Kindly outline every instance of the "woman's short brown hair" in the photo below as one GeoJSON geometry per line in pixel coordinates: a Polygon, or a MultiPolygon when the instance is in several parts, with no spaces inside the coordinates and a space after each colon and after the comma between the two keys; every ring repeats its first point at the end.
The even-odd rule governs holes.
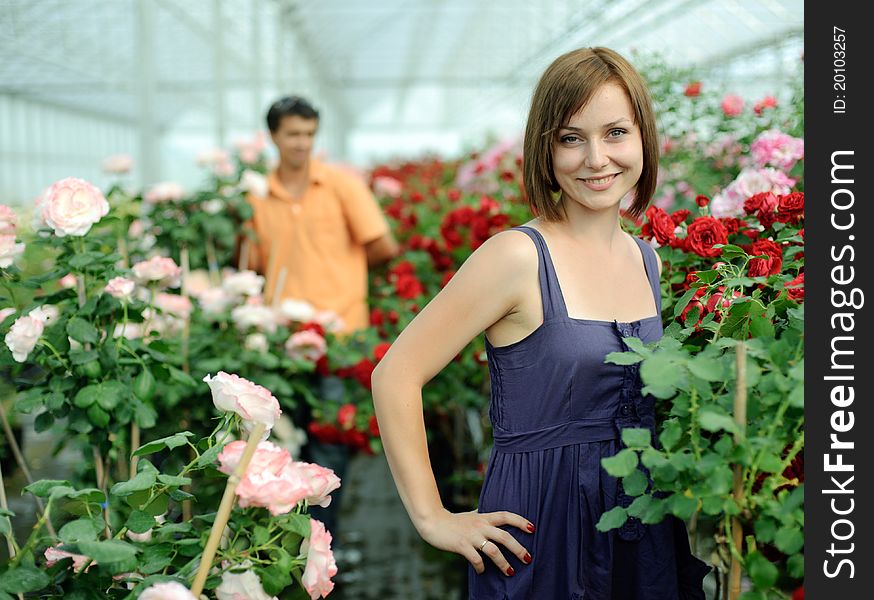
{"type": "Polygon", "coordinates": [[[633,108],[635,123],[640,128],[643,147],[643,169],[634,191],[634,199],[627,212],[636,218],[642,215],[655,192],[659,157],[658,135],[650,95],[643,78],[627,60],[613,50],[601,47],[576,49],[559,57],[549,66],[541,77],[534,92],[524,137],[523,158],[524,186],[532,213],[551,221],[562,220],[565,216],[562,209],[551,197],[561,190],[553,172],[553,148],[558,131],[577,112],[587,104],[597,89],[607,83],[619,84],[626,92],[633,108]]]}

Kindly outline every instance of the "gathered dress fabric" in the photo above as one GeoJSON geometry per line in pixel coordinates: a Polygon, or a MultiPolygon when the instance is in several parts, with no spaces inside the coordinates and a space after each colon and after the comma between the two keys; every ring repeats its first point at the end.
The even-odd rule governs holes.
{"type": "Polygon", "coordinates": [[[617,505],[627,507],[633,499],[622,492],[621,483],[602,468],[601,459],[615,455],[622,448],[621,429],[648,428],[655,437],[654,398],[642,394],[638,366],[604,363],[607,353],[626,351],[625,339],[633,336],[647,343],[662,337],[661,301],[655,250],[636,237],[658,313],[630,323],[570,318],[545,240],[534,227],[515,227],[532,238],[539,254],[539,276],[544,322],[523,340],[497,348],[485,339],[491,383],[490,420],[493,428],[494,444],[479,501],[478,512],[509,511],[520,515],[536,525],[535,534],[504,526],[532,555],[532,564],[524,564],[502,546],[502,551],[515,571],[514,577],[503,574],[487,556],[482,575],[469,568],[469,600],[704,600],[702,581],[710,568],[691,554],[685,524],[674,516],[652,526],[631,517],[621,528],[601,533],[595,527],[602,514],[617,505]]]}

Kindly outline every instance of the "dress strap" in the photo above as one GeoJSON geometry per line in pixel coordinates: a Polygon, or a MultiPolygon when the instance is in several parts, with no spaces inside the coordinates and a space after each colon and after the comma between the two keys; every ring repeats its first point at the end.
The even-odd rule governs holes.
{"type": "Polygon", "coordinates": [[[659,284],[658,256],[654,249],[648,244],[636,236],[632,236],[635,241],[638,245],[643,256],[646,273],[654,298],[657,311],[657,314],[661,314],[662,306],[660,282],[659,284]]]}
{"type": "Polygon", "coordinates": [[[567,310],[547,245],[540,232],[532,227],[523,225],[512,228],[526,233],[533,241],[537,249],[539,260],[539,280],[544,321],[555,318],[567,317],[567,310]]]}

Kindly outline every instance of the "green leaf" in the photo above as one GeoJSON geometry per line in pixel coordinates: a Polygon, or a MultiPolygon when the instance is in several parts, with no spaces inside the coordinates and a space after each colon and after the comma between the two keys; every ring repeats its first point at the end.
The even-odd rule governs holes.
{"type": "Polygon", "coordinates": [[[190,375],[175,367],[169,365],[165,365],[169,372],[171,380],[189,387],[197,387],[197,383],[190,375]]]}
{"type": "Polygon", "coordinates": [[[719,248],[721,247],[722,252],[720,258],[726,260],[730,260],[734,258],[739,257],[747,256],[747,253],[743,249],[738,246],[731,244],[719,245],[721,244],[715,244],[714,247],[719,248]]]}
{"type": "Polygon", "coordinates": [[[12,531],[10,518],[6,515],[2,515],[0,518],[0,535],[6,536],[10,535],[12,531]]]}
{"type": "Polygon", "coordinates": [[[188,438],[195,436],[192,432],[184,431],[156,440],[147,443],[139,447],[133,454],[133,456],[143,456],[157,452],[166,447],[171,450],[180,446],[186,445],[188,438]]]}
{"type": "Polygon", "coordinates": [[[626,510],[629,516],[639,518],[643,517],[653,500],[652,495],[641,495],[636,498],[626,510]]]}
{"type": "Polygon", "coordinates": [[[0,576],[0,590],[12,594],[21,594],[38,591],[48,586],[51,582],[50,577],[42,571],[28,565],[20,565],[17,567],[7,571],[0,576]]]}
{"type": "Polygon", "coordinates": [[[111,380],[100,383],[100,390],[97,399],[98,404],[105,410],[113,410],[121,401],[129,396],[127,387],[119,381],[115,380],[111,380]]]}
{"type": "Polygon", "coordinates": [[[96,402],[100,392],[100,384],[91,384],[80,389],[74,397],[73,403],[76,407],[86,409],[96,402]]]}
{"type": "Polygon", "coordinates": [[[733,474],[730,468],[726,465],[719,465],[707,476],[706,480],[707,494],[723,495],[729,493],[733,487],[733,474]]]}
{"type": "Polygon", "coordinates": [[[111,487],[111,494],[118,497],[124,497],[133,494],[134,492],[148,490],[156,483],[157,478],[155,473],[150,471],[140,471],[136,476],[129,480],[117,483],[111,487]]]}
{"type": "Polygon", "coordinates": [[[724,430],[734,434],[739,431],[738,426],[734,421],[732,417],[724,414],[720,414],[711,408],[702,408],[698,415],[698,419],[699,423],[703,429],[714,432],[724,430]]]}
{"type": "Polygon", "coordinates": [[[762,458],[758,465],[760,471],[768,473],[776,473],[782,471],[782,461],[778,455],[771,453],[766,453],[762,458]]]}
{"type": "Polygon", "coordinates": [[[651,443],[651,433],[649,429],[641,428],[626,428],[621,430],[621,438],[624,444],[629,447],[649,447],[651,443]]]}
{"type": "Polygon", "coordinates": [[[803,534],[798,526],[783,526],[777,533],[775,537],[775,544],[780,551],[788,555],[792,555],[800,551],[804,545],[804,541],[803,534]]]}
{"type": "Polygon", "coordinates": [[[767,517],[763,517],[755,522],[754,529],[757,540],[763,542],[771,542],[774,540],[777,530],[777,523],[772,519],[767,517]]]}
{"type": "Polygon", "coordinates": [[[54,423],[54,416],[49,412],[43,412],[38,415],[35,419],[34,424],[34,428],[37,433],[40,433],[46,431],[51,428],[54,423]]]}
{"type": "Polygon", "coordinates": [[[144,547],[140,556],[140,565],[138,570],[145,575],[149,575],[162,570],[172,563],[172,545],[168,544],[152,544],[144,547]]]}
{"type": "Polygon", "coordinates": [[[79,317],[73,317],[67,322],[66,331],[71,338],[81,343],[97,343],[99,336],[98,330],[89,322],[79,317]]]}
{"type": "Polygon", "coordinates": [[[172,486],[177,486],[190,485],[192,481],[191,478],[178,476],[174,476],[165,474],[158,474],[158,480],[162,483],[172,486]]]}
{"type": "Polygon", "coordinates": [[[214,464],[216,461],[224,446],[223,444],[218,444],[210,448],[201,454],[196,463],[196,467],[202,467],[214,464]]]}
{"type": "Polygon", "coordinates": [[[691,300],[697,291],[697,288],[691,288],[680,298],[674,306],[674,310],[673,317],[675,318],[679,317],[682,312],[691,300]]]}
{"type": "Polygon", "coordinates": [[[109,424],[110,418],[109,414],[96,404],[94,404],[88,408],[87,412],[90,422],[97,427],[102,428],[106,427],[109,424]]]}
{"type": "Polygon", "coordinates": [[[23,491],[29,492],[38,497],[46,498],[54,487],[63,486],[70,486],[70,482],[65,480],[39,480],[25,487],[23,491]]]}
{"type": "Polygon", "coordinates": [[[157,523],[156,519],[151,515],[145,512],[138,510],[132,511],[125,524],[128,529],[134,533],[140,534],[144,533],[155,526],[157,523]]]}
{"type": "Polygon", "coordinates": [[[602,459],[601,463],[605,470],[613,477],[624,477],[630,475],[636,468],[638,464],[638,455],[634,450],[628,449],[622,449],[614,456],[602,459]]]}
{"type": "Polygon", "coordinates": [[[311,533],[311,528],[310,519],[308,515],[303,514],[287,513],[278,524],[283,529],[297,534],[305,538],[309,537],[311,533]]]}
{"type": "Polygon", "coordinates": [[[103,541],[93,541],[81,542],[78,544],[80,552],[91,558],[96,562],[100,564],[114,563],[135,558],[137,551],[136,546],[120,540],[105,540],[103,541]]]}
{"type": "Polygon", "coordinates": [[[667,420],[663,423],[662,430],[659,439],[662,446],[669,451],[675,448],[676,444],[681,440],[683,434],[683,430],[682,426],[676,418],[667,420]]]}
{"type": "Polygon", "coordinates": [[[773,322],[765,315],[757,314],[750,317],[750,332],[753,337],[760,338],[773,338],[775,335],[775,330],[773,322]]]}
{"type": "Polygon", "coordinates": [[[624,524],[628,517],[626,509],[619,506],[616,506],[603,514],[596,525],[597,531],[605,532],[619,527],[624,524]]]}
{"type": "Polygon", "coordinates": [[[770,588],[775,584],[778,577],[778,572],[777,567],[756,550],[747,556],[745,560],[746,570],[756,587],[760,589],[766,589],[770,588]]]}
{"type": "Polygon", "coordinates": [[[606,356],[605,361],[606,362],[619,365],[629,365],[638,363],[642,361],[643,357],[631,352],[611,352],[606,356]]]}
{"type": "Polygon", "coordinates": [[[713,358],[705,357],[699,354],[692,359],[688,364],[688,368],[693,375],[707,381],[712,382],[724,380],[724,370],[721,362],[713,358]]]}
{"type": "Polygon", "coordinates": [[[796,554],[789,557],[787,561],[787,569],[790,576],[797,579],[803,578],[804,574],[804,554],[796,554]]]}
{"type": "Polygon", "coordinates": [[[58,532],[58,536],[63,543],[68,544],[84,541],[96,541],[99,534],[100,530],[91,518],[82,518],[77,520],[66,523],[58,532]]]}
{"type": "Polygon", "coordinates": [[[648,480],[642,471],[636,469],[629,475],[622,478],[622,485],[626,494],[633,497],[639,496],[646,491],[648,484],[648,480]]]}
{"type": "Polygon", "coordinates": [[[670,506],[670,512],[682,520],[690,518],[697,508],[697,501],[695,498],[691,498],[681,493],[674,493],[669,500],[670,506]]]}

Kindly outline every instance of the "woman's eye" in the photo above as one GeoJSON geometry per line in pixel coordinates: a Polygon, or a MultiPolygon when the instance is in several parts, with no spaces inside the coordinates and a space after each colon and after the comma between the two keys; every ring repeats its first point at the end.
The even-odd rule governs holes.
{"type": "Polygon", "coordinates": [[[579,137],[575,135],[566,135],[562,137],[560,141],[564,143],[574,143],[578,141],[579,141],[579,137]]]}
{"type": "Polygon", "coordinates": [[[626,133],[626,130],[616,128],[618,129],[613,129],[607,134],[611,137],[618,137],[626,133]]]}

